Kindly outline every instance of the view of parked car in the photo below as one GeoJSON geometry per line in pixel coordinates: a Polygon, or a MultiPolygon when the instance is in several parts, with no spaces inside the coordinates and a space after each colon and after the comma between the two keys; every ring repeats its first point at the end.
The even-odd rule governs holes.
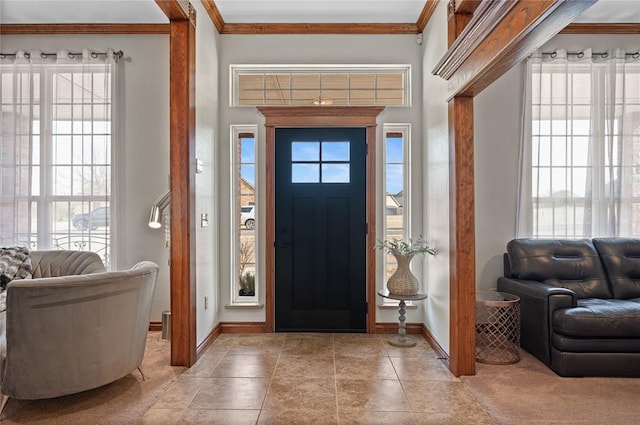
{"type": "Polygon", "coordinates": [[[243,225],[248,229],[255,229],[255,206],[251,205],[252,206],[241,206],[241,217],[240,221],[241,225],[243,225]]]}
{"type": "Polygon", "coordinates": [[[85,230],[89,229],[94,230],[98,229],[100,227],[105,227],[109,226],[109,207],[98,207],[93,210],[89,213],[75,214],[72,218],[72,223],[75,228],[81,230],[85,230]]]}

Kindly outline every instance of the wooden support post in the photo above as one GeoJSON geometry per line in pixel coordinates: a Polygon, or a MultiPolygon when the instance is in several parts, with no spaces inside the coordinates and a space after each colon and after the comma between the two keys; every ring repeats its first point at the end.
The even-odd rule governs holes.
{"type": "Polygon", "coordinates": [[[191,367],[196,362],[196,331],[195,266],[196,251],[195,238],[195,27],[190,20],[172,20],[170,24],[170,186],[171,193],[170,210],[170,284],[172,320],[171,365],[191,367]]]}
{"type": "Polygon", "coordinates": [[[449,368],[455,376],[475,375],[475,213],[474,190],[474,144],[473,121],[473,97],[458,96],[449,101],[450,211],[450,344],[451,348],[449,368]]]}

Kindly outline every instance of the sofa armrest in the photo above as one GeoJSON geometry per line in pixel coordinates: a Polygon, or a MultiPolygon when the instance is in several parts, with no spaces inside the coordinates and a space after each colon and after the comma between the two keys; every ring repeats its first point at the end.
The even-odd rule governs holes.
{"type": "Polygon", "coordinates": [[[551,359],[552,320],[553,312],[557,310],[576,307],[577,303],[577,297],[575,293],[568,289],[554,286],[538,281],[506,278],[502,277],[498,279],[497,286],[498,291],[510,293],[520,297],[521,318],[520,322],[521,340],[522,347],[549,366],[551,359]]]}

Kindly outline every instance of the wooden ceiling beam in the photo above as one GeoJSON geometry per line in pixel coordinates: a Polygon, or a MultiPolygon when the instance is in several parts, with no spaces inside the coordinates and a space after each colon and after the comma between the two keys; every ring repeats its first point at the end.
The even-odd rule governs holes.
{"type": "Polygon", "coordinates": [[[566,26],[559,34],[640,34],[640,23],[573,23],[566,26]]]}
{"type": "Polygon", "coordinates": [[[169,34],[170,30],[169,24],[4,24],[0,26],[0,34],[5,35],[25,35],[48,34],[169,34]]]}
{"type": "Polygon", "coordinates": [[[219,33],[222,33],[225,25],[224,19],[222,17],[214,1],[215,0],[201,0],[211,20],[219,33]]]}
{"type": "Polygon", "coordinates": [[[169,20],[173,21],[186,20],[191,20],[191,12],[192,8],[188,0],[155,0],[157,4],[169,20]]]}
{"type": "Polygon", "coordinates": [[[482,0],[453,0],[453,8],[455,13],[460,13],[473,14],[476,9],[480,4],[482,0]]]}
{"type": "Polygon", "coordinates": [[[459,95],[475,96],[513,66],[525,59],[531,52],[558,33],[597,0],[572,1],[554,0],[522,0],[515,2],[482,2],[475,12],[471,21],[439,62],[433,72],[449,81],[449,98],[459,95]]]}
{"type": "Polygon", "coordinates": [[[421,32],[416,24],[408,23],[389,24],[373,23],[225,23],[221,34],[417,34],[421,32]]]}
{"type": "Polygon", "coordinates": [[[456,12],[454,6],[453,8],[453,3],[450,2],[448,6],[448,11],[447,38],[448,46],[449,48],[462,33],[466,27],[471,21],[474,15],[471,13],[456,12]]]}
{"type": "Polygon", "coordinates": [[[427,0],[417,20],[416,25],[420,33],[424,31],[424,29],[428,23],[436,8],[439,0],[427,0]]]}

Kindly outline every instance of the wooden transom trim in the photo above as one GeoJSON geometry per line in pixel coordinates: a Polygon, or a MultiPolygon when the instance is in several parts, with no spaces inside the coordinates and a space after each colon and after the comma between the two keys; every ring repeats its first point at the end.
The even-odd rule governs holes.
{"type": "Polygon", "coordinates": [[[325,127],[338,126],[376,126],[376,118],[384,109],[384,107],[337,107],[318,106],[314,107],[260,107],[256,108],[265,116],[265,126],[283,126],[292,127],[299,126],[321,126],[325,127]]]}

